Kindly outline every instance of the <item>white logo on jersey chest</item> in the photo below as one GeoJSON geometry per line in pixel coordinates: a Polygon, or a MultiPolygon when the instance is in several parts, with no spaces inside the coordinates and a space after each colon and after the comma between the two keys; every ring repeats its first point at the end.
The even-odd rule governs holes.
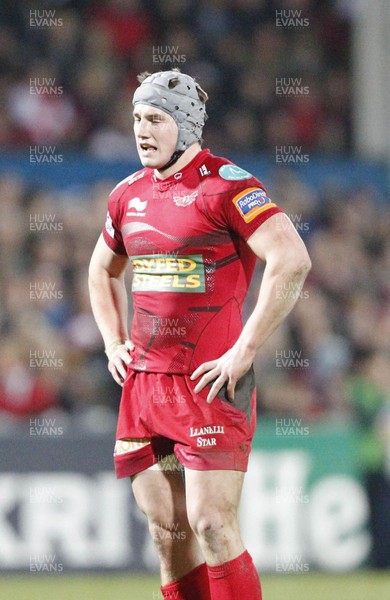
{"type": "Polygon", "coordinates": [[[184,207],[189,205],[193,203],[198,195],[198,190],[196,190],[191,194],[183,196],[174,196],[173,199],[176,206],[184,207]]]}
{"type": "Polygon", "coordinates": [[[145,210],[147,205],[147,201],[142,201],[139,197],[135,197],[128,202],[128,212],[125,214],[128,216],[145,216],[145,210]]]}

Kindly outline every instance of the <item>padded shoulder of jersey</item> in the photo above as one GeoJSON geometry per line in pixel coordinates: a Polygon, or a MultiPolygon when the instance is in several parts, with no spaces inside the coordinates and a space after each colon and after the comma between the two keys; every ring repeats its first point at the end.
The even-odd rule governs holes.
{"type": "Polygon", "coordinates": [[[121,197],[125,190],[127,190],[129,186],[133,184],[137,181],[143,178],[147,172],[145,168],[135,172],[121,181],[116,185],[112,191],[109,196],[109,201],[117,201],[121,197]]]}
{"type": "Polygon", "coordinates": [[[202,184],[204,195],[213,195],[217,192],[219,194],[245,189],[247,187],[256,186],[265,187],[257,178],[247,171],[225,158],[211,155],[206,158],[204,165],[206,167],[202,173],[203,164],[199,169],[200,177],[202,184]]]}

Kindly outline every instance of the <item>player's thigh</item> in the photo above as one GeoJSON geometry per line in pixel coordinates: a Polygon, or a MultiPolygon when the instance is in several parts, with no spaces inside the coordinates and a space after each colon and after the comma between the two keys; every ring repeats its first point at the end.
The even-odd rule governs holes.
{"type": "Polygon", "coordinates": [[[240,471],[226,470],[221,470],[199,471],[186,468],[185,473],[187,508],[187,513],[190,524],[195,529],[219,527],[221,522],[237,522],[238,514],[243,482],[245,473],[240,471]]]}
{"type": "Polygon", "coordinates": [[[141,511],[145,513],[150,522],[159,523],[172,523],[180,521],[186,517],[186,511],[185,488],[183,478],[181,472],[177,471],[155,471],[148,469],[132,477],[132,485],[133,491],[137,504],[141,511]]]}

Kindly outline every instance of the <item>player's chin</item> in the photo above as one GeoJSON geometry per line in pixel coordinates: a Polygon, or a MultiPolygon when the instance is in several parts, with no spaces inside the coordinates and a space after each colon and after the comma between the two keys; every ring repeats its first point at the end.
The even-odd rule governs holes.
{"type": "Polygon", "coordinates": [[[166,159],[165,161],[160,158],[156,156],[146,156],[141,153],[139,153],[139,157],[141,162],[144,167],[158,169],[165,165],[167,161],[166,159]]]}

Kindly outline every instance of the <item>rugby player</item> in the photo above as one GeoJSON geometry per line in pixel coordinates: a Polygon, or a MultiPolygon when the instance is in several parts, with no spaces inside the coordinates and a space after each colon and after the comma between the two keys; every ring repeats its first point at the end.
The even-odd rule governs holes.
{"type": "Polygon", "coordinates": [[[303,242],[286,216],[270,198],[261,182],[242,168],[201,148],[202,129],[206,119],[206,94],[192,77],[175,70],[141,75],[133,98],[135,142],[143,168],[119,183],[109,196],[107,221],[91,258],[89,280],[92,309],[105,344],[109,371],[122,389],[114,457],[117,477],[130,477],[136,502],[145,514],[159,555],[163,598],[194,600],[261,600],[260,581],[252,560],[241,541],[238,514],[240,496],[255,427],[255,386],[252,366],[256,352],[291,310],[299,293],[280,298],[276,290],[285,285],[299,291],[310,268],[310,260],[303,242]],[[244,326],[241,321],[242,307],[257,259],[266,263],[256,305],[244,326]],[[130,337],[128,333],[128,308],[124,274],[130,261],[132,268],[132,297],[134,312],[130,337]]]}

